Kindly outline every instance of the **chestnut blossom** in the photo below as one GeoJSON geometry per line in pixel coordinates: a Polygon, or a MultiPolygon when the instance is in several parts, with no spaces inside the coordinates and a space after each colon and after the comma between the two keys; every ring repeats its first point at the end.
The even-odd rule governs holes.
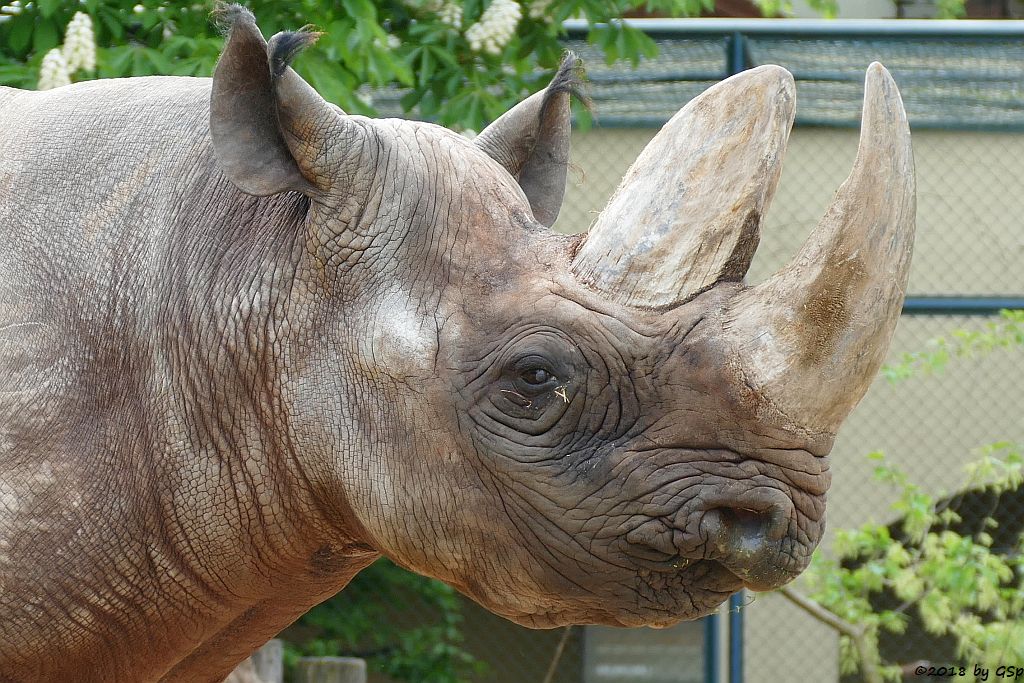
{"type": "Polygon", "coordinates": [[[66,61],[60,48],[52,48],[44,57],[41,64],[38,85],[38,90],[47,90],[70,84],[70,72],[66,61]]]}
{"type": "Polygon", "coordinates": [[[91,18],[88,14],[81,12],[76,12],[66,30],[62,52],[69,74],[80,70],[91,71],[96,68],[96,46],[91,18]]]}
{"type": "Polygon", "coordinates": [[[521,7],[513,0],[494,0],[477,22],[466,30],[465,36],[473,50],[478,52],[483,51],[495,55],[499,54],[512,38],[521,16],[521,7]]]}
{"type": "Polygon", "coordinates": [[[460,28],[462,23],[463,8],[461,3],[457,0],[450,0],[442,5],[436,12],[441,22],[454,28],[460,28]]]}

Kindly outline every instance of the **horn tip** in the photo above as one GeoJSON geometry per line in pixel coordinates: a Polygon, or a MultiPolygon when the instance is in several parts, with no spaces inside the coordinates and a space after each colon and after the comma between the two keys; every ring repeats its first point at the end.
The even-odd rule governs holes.
{"type": "Polygon", "coordinates": [[[869,88],[882,86],[887,89],[895,89],[895,82],[889,70],[880,62],[874,61],[868,66],[865,77],[865,87],[869,88]]]}
{"type": "Polygon", "coordinates": [[[877,61],[872,61],[867,70],[869,74],[888,75],[889,73],[885,66],[881,62],[877,61]]]}
{"type": "Polygon", "coordinates": [[[909,136],[909,125],[902,97],[898,87],[890,72],[879,62],[875,61],[870,64],[865,75],[863,120],[865,124],[873,118],[879,117],[896,122],[903,136],[909,136]]]}
{"type": "Polygon", "coordinates": [[[746,74],[750,77],[754,77],[765,80],[774,81],[787,87],[795,87],[794,77],[788,70],[781,66],[773,64],[764,64],[741,73],[746,74]]]}
{"type": "Polygon", "coordinates": [[[741,72],[723,81],[709,89],[705,94],[728,92],[732,98],[741,97],[748,98],[755,97],[759,99],[766,96],[784,111],[783,118],[791,122],[795,112],[796,88],[794,76],[783,67],[773,64],[765,64],[741,72]]]}

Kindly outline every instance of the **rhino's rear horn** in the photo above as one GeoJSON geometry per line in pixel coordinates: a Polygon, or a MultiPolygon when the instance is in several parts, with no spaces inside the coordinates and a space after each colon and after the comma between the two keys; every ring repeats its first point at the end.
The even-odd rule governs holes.
{"type": "Polygon", "coordinates": [[[268,45],[257,27],[252,13],[237,4],[217,9],[216,16],[230,27],[225,47],[214,73],[211,100],[210,130],[217,162],[222,171],[241,191],[260,196],[287,191],[298,191],[311,196],[327,191],[331,182],[330,169],[323,168],[325,156],[322,149],[334,139],[345,139],[338,129],[348,127],[344,113],[326,101],[288,66],[289,61],[304,48],[314,43],[320,34],[306,30],[276,34],[268,45]]]}
{"type": "Polygon", "coordinates": [[[794,116],[795,87],[792,76],[779,66],[762,66],[732,77],[708,89],[678,112],[644,149],[589,232],[571,266],[578,279],[624,304],[645,308],[660,308],[678,305],[723,280],[742,280],[757,246],[761,221],[774,193],[794,116]]]}

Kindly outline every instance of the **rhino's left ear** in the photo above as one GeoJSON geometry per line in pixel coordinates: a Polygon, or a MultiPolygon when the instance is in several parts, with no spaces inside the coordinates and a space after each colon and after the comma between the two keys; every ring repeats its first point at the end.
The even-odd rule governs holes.
{"type": "Polygon", "coordinates": [[[291,190],[311,196],[328,191],[334,174],[326,161],[325,146],[346,139],[347,118],[340,109],[326,101],[287,64],[301,50],[317,40],[319,33],[304,31],[277,34],[267,43],[260,32],[250,11],[237,4],[217,10],[218,19],[228,24],[229,31],[224,50],[215,70],[212,87],[210,129],[215,154],[219,167],[238,188],[249,194],[263,196],[291,190]]]}
{"type": "Polygon", "coordinates": [[[563,200],[569,159],[571,127],[570,102],[572,94],[578,94],[580,61],[572,52],[566,54],[557,72],[548,87],[528,98],[508,111],[489,126],[474,139],[475,144],[506,168],[519,183],[529,201],[535,218],[544,225],[551,226],[557,217],[563,200]]]}

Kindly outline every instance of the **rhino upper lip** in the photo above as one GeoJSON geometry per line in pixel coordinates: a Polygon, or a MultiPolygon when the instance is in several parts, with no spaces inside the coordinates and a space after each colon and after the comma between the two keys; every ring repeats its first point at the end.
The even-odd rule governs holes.
{"type": "Polygon", "coordinates": [[[648,570],[660,573],[670,573],[680,571],[701,560],[701,558],[690,558],[679,555],[669,555],[652,550],[645,551],[636,548],[626,551],[629,558],[637,565],[648,570]],[[653,557],[657,555],[662,557],[653,557]]]}

